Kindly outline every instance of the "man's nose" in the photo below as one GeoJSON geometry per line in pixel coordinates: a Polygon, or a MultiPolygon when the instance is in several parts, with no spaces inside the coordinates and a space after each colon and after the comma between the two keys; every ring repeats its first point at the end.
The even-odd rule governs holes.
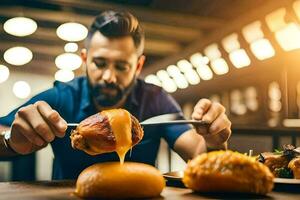
{"type": "Polygon", "coordinates": [[[116,81],[116,76],[114,70],[113,71],[110,67],[104,70],[102,78],[105,82],[110,83],[115,83],[116,81]]]}

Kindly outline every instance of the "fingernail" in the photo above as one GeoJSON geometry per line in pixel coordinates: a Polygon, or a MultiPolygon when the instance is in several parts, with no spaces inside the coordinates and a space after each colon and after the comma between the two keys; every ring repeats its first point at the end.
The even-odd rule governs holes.
{"type": "Polygon", "coordinates": [[[36,139],[36,144],[39,146],[43,146],[44,142],[40,139],[36,139]]]}
{"type": "Polygon", "coordinates": [[[60,129],[64,131],[66,131],[67,127],[67,123],[63,121],[60,121],[59,124],[60,129]]]}

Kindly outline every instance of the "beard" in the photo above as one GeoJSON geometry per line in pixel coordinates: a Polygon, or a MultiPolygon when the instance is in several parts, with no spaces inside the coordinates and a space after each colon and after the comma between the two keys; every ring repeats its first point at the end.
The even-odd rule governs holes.
{"type": "Polygon", "coordinates": [[[109,83],[103,82],[92,85],[92,84],[88,75],[87,74],[89,91],[91,97],[95,102],[98,106],[105,107],[112,107],[116,105],[122,100],[128,96],[129,94],[133,89],[135,85],[137,77],[136,79],[135,75],[133,79],[131,82],[127,87],[123,88],[122,88],[118,85],[113,83],[109,83]]]}

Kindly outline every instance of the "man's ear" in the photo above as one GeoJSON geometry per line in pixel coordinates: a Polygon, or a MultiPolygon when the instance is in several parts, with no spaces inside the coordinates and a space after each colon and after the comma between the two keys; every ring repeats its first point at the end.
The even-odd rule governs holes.
{"type": "Polygon", "coordinates": [[[82,64],[82,70],[83,72],[87,70],[86,68],[87,64],[86,65],[87,57],[87,50],[85,48],[81,50],[81,57],[83,66],[82,64]]]}
{"type": "Polygon", "coordinates": [[[141,55],[138,60],[136,72],[136,76],[140,76],[138,75],[140,74],[145,62],[146,58],[144,55],[141,55]]]}
{"type": "Polygon", "coordinates": [[[81,58],[83,63],[86,63],[87,59],[87,51],[85,48],[81,50],[81,58]]]}

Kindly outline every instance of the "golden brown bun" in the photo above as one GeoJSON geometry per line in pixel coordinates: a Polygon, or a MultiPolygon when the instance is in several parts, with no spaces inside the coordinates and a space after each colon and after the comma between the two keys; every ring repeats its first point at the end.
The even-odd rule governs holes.
{"type": "Polygon", "coordinates": [[[200,192],[237,192],[248,193],[265,194],[271,191],[273,187],[273,175],[267,167],[261,163],[255,161],[255,159],[239,153],[230,151],[215,151],[200,155],[188,162],[188,164],[184,174],[183,182],[187,187],[200,192]]]}
{"type": "Polygon", "coordinates": [[[122,165],[118,162],[112,162],[108,163],[95,164],[89,167],[82,171],[77,180],[75,193],[80,197],[85,198],[102,198],[106,199],[127,198],[144,198],[155,197],[159,196],[161,192],[165,186],[165,181],[161,174],[157,169],[152,166],[142,163],[126,162],[122,165]]]}
{"type": "Polygon", "coordinates": [[[297,157],[293,159],[289,162],[288,166],[293,172],[294,178],[296,179],[300,179],[300,157],[297,157]]]}

